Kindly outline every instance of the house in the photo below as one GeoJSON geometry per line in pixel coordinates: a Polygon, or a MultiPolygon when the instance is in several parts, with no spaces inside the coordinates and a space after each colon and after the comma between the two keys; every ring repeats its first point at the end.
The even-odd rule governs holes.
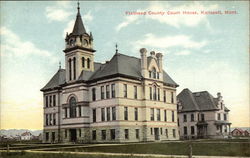
{"type": "Polygon", "coordinates": [[[93,37],[91,32],[87,33],[84,27],[81,17],[79,3],[78,10],[73,30],[70,34],[67,33],[65,40],[65,69],[60,68],[42,89],[44,101],[44,121],[43,142],[49,143],[54,142],[73,142],[86,143],[109,142],[131,142],[152,141],[175,140],[179,139],[177,120],[176,88],[178,86],[163,68],[163,54],[151,51],[149,57],[145,48],[140,49],[140,58],[126,55],[119,52],[117,46],[113,56],[110,60],[104,63],[95,62],[94,58],[96,54],[93,45],[93,37]]]}
{"type": "Polygon", "coordinates": [[[249,136],[249,132],[246,130],[244,130],[240,128],[235,128],[231,133],[232,136],[237,136],[235,137],[240,136],[249,136]]]}
{"type": "Polygon", "coordinates": [[[180,136],[182,139],[199,138],[224,138],[230,136],[230,128],[231,124],[229,121],[229,109],[225,105],[222,99],[221,93],[217,93],[217,97],[215,99],[208,91],[196,92],[192,92],[188,89],[184,89],[177,95],[178,105],[178,119],[180,136]]]}
{"type": "Polygon", "coordinates": [[[34,137],[33,136],[30,132],[27,131],[21,134],[21,140],[30,140],[34,137]]]}

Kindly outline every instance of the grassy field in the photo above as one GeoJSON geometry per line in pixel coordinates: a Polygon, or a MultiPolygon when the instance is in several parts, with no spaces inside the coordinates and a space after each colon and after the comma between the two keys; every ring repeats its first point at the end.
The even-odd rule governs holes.
{"type": "MultiPolygon", "coordinates": [[[[105,155],[81,155],[73,154],[61,153],[57,154],[49,153],[33,153],[23,152],[19,153],[17,152],[6,154],[8,153],[1,153],[0,151],[0,158],[142,158],[143,157],[130,155],[131,156],[123,156],[105,155]]],[[[158,158],[156,157],[144,156],[143,158],[158,158]]]]}
{"type": "MultiPolygon", "coordinates": [[[[188,155],[189,151],[189,144],[186,142],[174,142],[170,143],[161,143],[139,144],[120,145],[112,146],[104,146],[90,147],[74,148],[64,149],[64,151],[70,151],[83,152],[81,151],[90,152],[98,152],[119,153],[130,153],[149,154],[153,154],[174,155],[188,155]]],[[[194,155],[220,156],[250,156],[250,143],[212,143],[196,142],[192,144],[193,154],[194,155]]]]}
{"type": "MultiPolygon", "coordinates": [[[[10,144],[10,150],[32,150],[51,151],[55,151],[68,152],[66,151],[75,152],[92,152],[115,153],[138,154],[151,154],[174,155],[189,155],[189,143],[191,142],[185,141],[181,141],[177,142],[172,142],[150,143],[124,144],[108,144],[104,145],[100,144],[99,145],[75,144],[10,144]]],[[[221,156],[250,156],[250,140],[216,140],[218,141],[212,140],[197,140],[192,142],[192,149],[193,155],[221,156]]],[[[12,154],[7,157],[14,158],[21,157],[19,158],[28,157],[32,157],[33,153],[22,152],[22,154],[12,154]]],[[[57,157],[58,155],[52,154],[52,156],[49,154],[39,154],[40,157],[35,157],[37,158],[44,157],[42,158],[57,157]]],[[[98,155],[93,155],[88,157],[99,158],[101,157],[106,158],[107,156],[102,155],[96,156],[98,155]]],[[[114,156],[114,158],[124,158],[119,156],[114,156]]],[[[79,155],[73,156],[74,157],[78,158],[79,155]]],[[[86,156],[80,155],[80,156],[84,158],[86,156]]],[[[72,155],[68,155],[68,157],[72,157],[72,155]]],[[[58,157],[63,158],[62,155],[58,157]]]]}

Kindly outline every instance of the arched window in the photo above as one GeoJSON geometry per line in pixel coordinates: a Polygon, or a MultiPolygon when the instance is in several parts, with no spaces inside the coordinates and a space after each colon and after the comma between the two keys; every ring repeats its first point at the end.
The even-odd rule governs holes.
{"type": "Polygon", "coordinates": [[[156,89],[157,89],[155,85],[154,84],[153,91],[153,100],[156,100],[156,95],[157,97],[156,93],[156,89]]]}
{"type": "Polygon", "coordinates": [[[82,66],[84,69],[85,65],[85,59],[86,58],[82,57],[82,66]]]}
{"type": "Polygon", "coordinates": [[[72,69],[71,64],[71,60],[70,58],[68,62],[69,68],[69,80],[71,80],[71,72],[72,71],[71,67],[72,69]]]}
{"type": "Polygon", "coordinates": [[[153,78],[156,78],[156,69],[154,67],[152,70],[153,76],[152,74],[153,78]]]}
{"type": "Polygon", "coordinates": [[[76,117],[76,101],[75,97],[71,97],[69,101],[70,111],[70,117],[72,118],[76,117]]]}
{"type": "Polygon", "coordinates": [[[75,81],[76,78],[76,58],[74,56],[73,61],[73,77],[75,81]]]}
{"type": "Polygon", "coordinates": [[[90,59],[88,57],[87,62],[87,68],[90,68],[90,59]]]}

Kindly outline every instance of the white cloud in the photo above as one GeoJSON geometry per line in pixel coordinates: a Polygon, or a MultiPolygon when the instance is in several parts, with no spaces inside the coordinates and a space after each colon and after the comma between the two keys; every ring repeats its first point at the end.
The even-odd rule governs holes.
{"type": "Polygon", "coordinates": [[[192,53],[188,50],[181,50],[183,51],[176,52],[175,55],[188,55],[192,53]]]}
{"type": "MultiPolygon", "coordinates": [[[[143,40],[138,40],[132,44],[134,45],[134,46],[137,50],[143,47],[148,47],[164,49],[166,48],[175,47],[185,48],[192,49],[199,49],[205,46],[208,42],[204,40],[202,41],[194,41],[190,36],[184,35],[166,36],[160,37],[150,33],[148,34],[146,34],[144,38],[141,39],[143,40]]],[[[189,52],[185,51],[187,52],[179,52],[183,54],[183,53],[187,55],[189,52]]]]}
{"type": "Polygon", "coordinates": [[[31,55],[31,54],[46,57],[50,57],[51,61],[55,62],[55,59],[48,50],[43,50],[39,48],[31,42],[29,41],[24,41],[20,39],[20,37],[6,27],[2,27],[0,28],[1,42],[1,56],[18,56],[16,57],[31,55]]]}
{"type": "Polygon", "coordinates": [[[131,23],[137,20],[138,18],[139,20],[139,16],[137,15],[134,15],[130,16],[126,16],[123,22],[116,26],[116,31],[119,31],[123,28],[127,26],[131,23]]]}
{"type": "Polygon", "coordinates": [[[143,9],[138,9],[137,12],[146,12],[148,13],[149,11],[154,12],[161,12],[159,11],[165,12],[165,15],[137,15],[129,15],[124,18],[123,22],[117,25],[116,30],[118,31],[126,27],[130,24],[135,23],[139,20],[143,18],[144,18],[157,21],[164,24],[170,25],[177,28],[183,25],[184,26],[193,27],[198,25],[202,23],[205,23],[208,29],[211,29],[209,22],[206,15],[202,14],[194,15],[188,14],[190,15],[184,14],[182,14],[182,11],[196,11],[199,13],[204,10],[214,10],[218,9],[218,5],[204,5],[199,2],[190,2],[186,4],[177,6],[173,6],[166,2],[162,3],[163,2],[151,2],[149,6],[147,8],[143,9]],[[180,10],[181,14],[171,15],[166,15],[167,10],[168,11],[174,11],[176,12],[180,10]]]}
{"type": "Polygon", "coordinates": [[[63,35],[62,35],[64,39],[66,36],[67,31],[69,33],[73,32],[72,31],[74,26],[75,20],[72,20],[68,22],[63,32],[63,35]]]}
{"type": "Polygon", "coordinates": [[[53,6],[50,6],[46,7],[45,12],[47,18],[51,21],[64,21],[68,19],[68,17],[72,15],[73,13],[70,9],[70,7],[69,2],[65,1],[59,1],[61,2],[57,2],[57,4],[53,6]]]}

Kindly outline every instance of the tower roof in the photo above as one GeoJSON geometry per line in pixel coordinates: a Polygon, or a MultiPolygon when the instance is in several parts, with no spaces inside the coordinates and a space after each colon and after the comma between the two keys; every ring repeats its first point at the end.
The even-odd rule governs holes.
{"type": "Polygon", "coordinates": [[[79,1],[78,4],[78,9],[77,7],[78,11],[76,18],[76,19],[72,33],[72,35],[81,35],[85,33],[86,33],[85,27],[84,27],[80,13],[79,1]]]}

